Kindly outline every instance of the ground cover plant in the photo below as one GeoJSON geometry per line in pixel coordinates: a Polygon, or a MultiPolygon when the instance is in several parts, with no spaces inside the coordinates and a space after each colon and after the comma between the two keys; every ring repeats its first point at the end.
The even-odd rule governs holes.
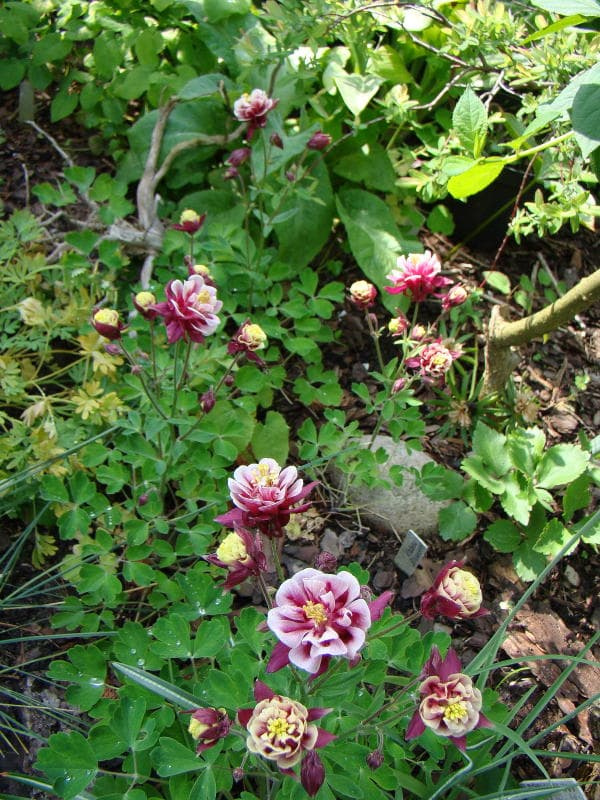
{"type": "MultiPolygon", "coordinates": [[[[567,278],[540,257],[534,273],[509,274],[503,259],[510,245],[592,229],[598,212],[598,3],[594,1],[358,3],[101,1],[93,4],[10,2],[0,12],[0,85],[20,122],[58,160],[56,170],[33,175],[5,127],[3,144],[20,165],[21,203],[7,190],[0,230],[0,374],[2,442],[0,502],[7,529],[0,556],[0,605],[6,616],[0,747],[12,757],[33,748],[27,767],[4,771],[11,797],[170,798],[525,798],[557,796],[554,737],[586,722],[599,698],[596,634],[587,627],[577,648],[500,656],[523,608],[570,564],[594,563],[600,534],[594,503],[600,478],[593,423],[557,432],[538,412],[542,401],[525,379],[544,352],[538,338],[581,319],[598,297],[598,271],[567,278]],[[434,549],[440,563],[416,591],[383,583],[365,546],[337,558],[323,546],[290,560],[296,540],[324,540],[326,524],[365,526],[351,499],[353,485],[402,493],[411,475],[425,500],[443,501],[434,549]],[[488,599],[488,584],[464,558],[474,540],[481,549],[480,568],[505,553],[520,594],[488,599]],[[432,446],[432,430],[447,456],[416,470],[391,464],[380,434],[414,452],[432,446]],[[526,661],[534,671],[552,661],[552,679],[506,695],[526,661]],[[495,254],[462,267],[453,256],[482,233],[495,254]],[[594,675],[584,697],[561,694],[585,668],[594,675]],[[511,347],[532,342],[520,368],[511,347]],[[343,489],[332,486],[331,467],[343,475],[343,489]],[[505,201],[499,189],[516,178],[505,201]]],[[[590,721],[586,748],[560,754],[574,768],[586,764],[590,798],[599,775],[590,721]]],[[[569,403],[593,389],[593,375],[577,373],[569,403]]],[[[378,549],[387,534],[372,526],[378,549]]]]}

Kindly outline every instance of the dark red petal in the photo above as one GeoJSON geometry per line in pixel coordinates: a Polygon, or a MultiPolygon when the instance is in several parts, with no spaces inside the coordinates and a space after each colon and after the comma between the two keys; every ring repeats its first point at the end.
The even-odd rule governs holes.
{"type": "Polygon", "coordinates": [[[270,700],[275,694],[271,688],[261,681],[257,680],[254,686],[254,696],[256,701],[259,702],[266,699],[270,700]]]}
{"type": "Polygon", "coordinates": [[[452,741],[458,749],[464,752],[466,749],[466,735],[461,737],[450,737],[450,741],[452,741]]]}
{"type": "Polygon", "coordinates": [[[316,748],[320,748],[325,746],[338,737],[333,734],[320,728],[318,730],[318,736],[314,746],[316,748]]]}
{"type": "Polygon", "coordinates": [[[277,642],[273,649],[268,663],[266,668],[266,672],[269,673],[275,672],[289,664],[289,652],[290,648],[286,647],[283,643],[277,642]]]}
{"type": "Polygon", "coordinates": [[[477,728],[490,728],[494,727],[492,722],[486,717],[482,714],[480,712],[477,728]]]}
{"type": "Polygon", "coordinates": [[[425,726],[421,718],[419,711],[417,709],[414,713],[411,719],[407,728],[405,736],[406,740],[410,740],[415,738],[421,735],[425,730],[425,726]]]}
{"type": "Polygon", "coordinates": [[[238,721],[242,726],[246,727],[253,713],[253,709],[240,709],[237,714],[238,721]]]}
{"type": "Polygon", "coordinates": [[[308,710],[308,714],[307,717],[308,721],[319,719],[333,711],[332,707],[328,708],[316,707],[308,710]]]}
{"type": "Polygon", "coordinates": [[[235,527],[240,524],[243,520],[243,513],[239,508],[234,508],[224,514],[217,517],[213,520],[227,527],[235,527]]]}
{"type": "Polygon", "coordinates": [[[442,681],[447,681],[450,675],[461,673],[462,665],[456,652],[451,648],[450,648],[445,658],[441,663],[437,673],[442,681]]]}

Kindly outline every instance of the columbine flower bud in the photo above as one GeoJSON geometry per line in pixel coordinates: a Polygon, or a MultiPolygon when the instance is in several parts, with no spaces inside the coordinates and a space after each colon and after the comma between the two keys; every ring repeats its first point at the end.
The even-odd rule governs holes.
{"type": "Polygon", "coordinates": [[[195,234],[203,226],[206,216],[206,214],[199,215],[197,212],[191,209],[185,209],[180,216],[179,224],[174,224],[173,228],[177,230],[183,231],[191,235],[195,234]]]}
{"type": "Polygon", "coordinates": [[[285,172],[285,176],[286,178],[289,182],[293,182],[296,180],[296,176],[294,172],[290,170],[285,172]]]}
{"type": "Polygon", "coordinates": [[[240,353],[245,353],[248,358],[263,367],[265,363],[254,352],[265,348],[267,337],[261,326],[246,320],[239,328],[228,345],[228,354],[233,355],[240,353]]]}
{"type": "Polygon", "coordinates": [[[481,586],[476,576],[462,568],[464,562],[452,561],[445,566],[437,576],[431,588],[422,595],[420,607],[421,612],[428,620],[440,615],[453,619],[463,619],[481,616],[489,612],[481,608],[482,602],[481,586]]]}
{"type": "Polygon", "coordinates": [[[465,287],[461,284],[457,284],[452,286],[446,295],[442,299],[442,310],[447,311],[452,307],[460,305],[466,301],[469,293],[465,287]]]}
{"type": "Polygon", "coordinates": [[[335,573],[337,570],[337,558],[332,554],[326,551],[323,551],[317,555],[314,563],[315,569],[319,570],[326,573],[335,573]]]}
{"type": "Polygon", "coordinates": [[[318,754],[313,749],[305,754],[301,765],[300,774],[301,784],[309,796],[314,797],[317,793],[325,780],[325,771],[324,766],[318,754]]]}
{"type": "Polygon", "coordinates": [[[145,318],[150,320],[156,317],[158,312],[153,309],[153,307],[156,302],[156,298],[154,294],[148,291],[141,291],[133,296],[133,304],[137,311],[145,318]]]}
{"type": "Polygon", "coordinates": [[[99,334],[110,340],[115,340],[121,338],[121,334],[125,327],[120,321],[119,313],[116,310],[107,308],[96,311],[93,316],[92,323],[99,334]]]}
{"type": "Polygon", "coordinates": [[[330,145],[332,140],[331,136],[321,131],[317,131],[309,140],[306,146],[309,149],[319,151],[323,150],[330,145]]]}
{"type": "Polygon", "coordinates": [[[138,497],[138,506],[142,507],[147,504],[147,503],[149,499],[149,495],[146,493],[144,493],[138,497]]]}
{"type": "Polygon", "coordinates": [[[400,314],[389,321],[388,326],[388,330],[392,336],[400,336],[408,330],[410,324],[408,319],[404,314],[400,314]]]}
{"type": "Polygon", "coordinates": [[[416,324],[410,332],[410,339],[414,341],[422,341],[427,335],[427,328],[420,324],[416,324]]]}
{"type": "Polygon", "coordinates": [[[349,288],[350,299],[359,309],[367,309],[373,305],[377,296],[377,290],[374,285],[364,280],[354,282],[349,288]]]}
{"type": "Polygon", "coordinates": [[[250,158],[251,154],[251,149],[248,147],[242,147],[236,149],[231,152],[229,158],[225,161],[232,167],[238,167],[244,163],[250,158]]]}
{"type": "Polygon", "coordinates": [[[193,739],[198,742],[197,751],[199,753],[215,745],[219,739],[224,738],[228,734],[231,723],[224,708],[200,708],[195,710],[192,714],[189,725],[188,730],[193,739]]]}
{"type": "Polygon", "coordinates": [[[199,275],[203,278],[205,285],[215,286],[214,278],[212,274],[207,266],[203,264],[195,264],[190,262],[188,265],[188,272],[189,276],[195,275],[199,275]]]}
{"type": "Polygon", "coordinates": [[[233,781],[238,782],[244,778],[245,772],[244,774],[244,769],[240,767],[236,767],[232,772],[233,781]]]}
{"type": "Polygon", "coordinates": [[[251,576],[257,576],[266,569],[266,561],[262,546],[262,541],[258,533],[252,534],[243,527],[237,527],[234,531],[226,536],[220,544],[215,553],[203,557],[210,563],[227,570],[227,577],[223,585],[227,590],[241,583],[251,576]]]}
{"type": "Polygon", "coordinates": [[[274,132],[270,137],[270,143],[274,146],[280,149],[284,148],[283,142],[280,135],[276,132],[274,132]]]}
{"type": "Polygon", "coordinates": [[[108,342],[103,345],[105,352],[111,355],[117,356],[123,353],[121,346],[113,343],[108,342]]]}
{"type": "Polygon", "coordinates": [[[235,379],[233,375],[227,375],[224,380],[224,385],[228,387],[230,387],[234,385],[235,379]]]}
{"type": "Polygon", "coordinates": [[[380,767],[384,762],[384,755],[381,749],[377,749],[369,753],[366,757],[366,762],[370,769],[374,770],[380,767]]]}
{"type": "Polygon", "coordinates": [[[239,170],[235,167],[231,166],[226,169],[223,175],[225,180],[231,180],[236,179],[239,175],[239,170]]]}
{"type": "Polygon", "coordinates": [[[392,394],[396,394],[404,389],[407,381],[403,378],[398,378],[393,384],[391,391],[392,394]]]}
{"type": "Polygon", "coordinates": [[[204,413],[207,413],[212,410],[216,402],[215,391],[211,388],[204,393],[203,393],[200,399],[201,408],[204,413]]]}

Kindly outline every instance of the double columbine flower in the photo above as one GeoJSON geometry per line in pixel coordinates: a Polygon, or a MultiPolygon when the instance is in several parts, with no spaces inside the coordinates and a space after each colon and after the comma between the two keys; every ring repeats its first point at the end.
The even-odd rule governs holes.
{"type": "Polygon", "coordinates": [[[204,341],[204,337],[213,333],[219,325],[220,320],[217,315],[222,306],[222,302],[217,299],[215,287],[207,284],[200,275],[194,274],[184,281],[178,280],[173,280],[168,283],[165,289],[166,301],[155,304],[152,308],[164,319],[169,343],[175,342],[182,338],[191,341],[200,343],[204,341]]]}
{"type": "Polygon", "coordinates": [[[241,709],[238,713],[238,721],[249,731],[246,746],[250,752],[275,762],[280,770],[289,774],[292,768],[304,757],[305,761],[301,768],[301,782],[306,791],[312,796],[319,790],[324,778],[323,764],[313,750],[324,746],[334,739],[333,735],[311,723],[329,713],[332,709],[322,708],[308,709],[300,703],[282,695],[275,694],[270,688],[260,681],[255,682],[254,694],[257,704],[254,709],[241,709]]]}
{"type": "Polygon", "coordinates": [[[266,561],[259,534],[253,535],[243,528],[238,528],[233,532],[228,534],[218,547],[215,554],[204,556],[205,560],[228,571],[228,575],[223,585],[225,589],[229,589],[241,583],[251,576],[257,576],[266,570],[266,561]]]}
{"type": "Polygon", "coordinates": [[[277,105],[278,100],[270,98],[263,90],[256,88],[249,94],[245,92],[239,99],[235,101],[233,108],[233,114],[239,121],[248,122],[247,133],[247,140],[251,139],[256,129],[265,127],[268,113],[277,105]]]}
{"type": "Polygon", "coordinates": [[[218,740],[228,735],[231,724],[231,722],[224,708],[219,709],[208,707],[210,708],[199,708],[192,712],[188,728],[189,733],[197,743],[197,754],[214,746],[218,740]]]}
{"type": "Polygon", "coordinates": [[[187,233],[193,236],[202,226],[206,218],[206,214],[199,214],[195,211],[191,209],[186,209],[181,213],[179,223],[172,226],[175,230],[179,230],[187,233]]]}
{"type": "Polygon", "coordinates": [[[459,345],[456,345],[456,349],[450,349],[443,344],[441,338],[438,339],[426,345],[417,356],[407,359],[405,363],[407,367],[419,370],[421,375],[426,382],[438,382],[443,383],[446,374],[452,365],[453,361],[461,355],[462,351],[459,345]]]}
{"type": "Polygon", "coordinates": [[[266,364],[260,357],[256,355],[256,351],[265,348],[267,340],[267,335],[259,325],[246,320],[238,329],[229,343],[227,349],[229,354],[234,355],[238,353],[245,353],[248,359],[262,367],[266,364]]]}
{"type": "Polygon", "coordinates": [[[374,305],[377,294],[377,290],[374,285],[364,280],[360,280],[351,284],[349,288],[350,298],[351,302],[357,307],[364,310],[374,305]]]}
{"type": "Polygon", "coordinates": [[[303,479],[298,478],[297,469],[292,466],[282,469],[274,459],[264,458],[257,463],[238,467],[228,482],[231,499],[236,507],[225,514],[218,517],[214,520],[229,527],[244,526],[258,528],[261,532],[270,537],[283,535],[283,528],[289,521],[291,514],[306,510],[311,503],[295,505],[309,494],[317,482],[312,482],[304,487],[303,479]]]}
{"type": "Polygon", "coordinates": [[[106,308],[97,310],[93,315],[92,320],[92,325],[100,335],[110,340],[115,340],[121,338],[122,332],[127,328],[120,320],[118,311],[106,308]]]}
{"type": "Polygon", "coordinates": [[[415,303],[422,302],[437,289],[450,284],[450,280],[440,275],[441,265],[437,256],[426,250],[424,254],[410,254],[406,257],[401,255],[397,260],[397,268],[393,270],[386,276],[394,285],[390,287],[385,287],[385,291],[391,294],[408,294],[415,303]]]}
{"type": "Polygon", "coordinates": [[[479,581],[475,575],[463,569],[464,561],[450,561],[438,574],[431,588],[422,595],[420,609],[424,617],[432,619],[439,615],[452,619],[462,619],[478,617],[490,613],[482,607],[482,593],[479,581]]]}
{"type": "Polygon", "coordinates": [[[480,727],[492,727],[488,719],[481,713],[482,701],[481,692],[474,686],[470,677],[460,672],[461,664],[455,651],[451,648],[443,660],[437,648],[433,646],[431,656],[424,666],[421,676],[423,680],[419,687],[420,703],[410,722],[406,732],[406,739],[410,740],[422,734],[428,727],[438,735],[449,738],[459,749],[466,750],[466,734],[480,727]]]}
{"type": "Polygon", "coordinates": [[[350,572],[343,571],[334,576],[308,567],[282,583],[275,596],[275,607],[268,612],[267,625],[279,640],[272,653],[267,670],[273,672],[290,663],[310,673],[319,674],[327,669],[329,657],[338,656],[351,660],[355,660],[366,639],[366,633],[373,621],[379,617],[392,596],[390,591],[368,604],[363,598],[360,584],[350,572]]]}
{"type": "Polygon", "coordinates": [[[156,303],[156,299],[154,294],[148,291],[140,291],[132,297],[133,304],[137,311],[146,319],[151,320],[155,318],[158,314],[154,307],[156,303]]]}

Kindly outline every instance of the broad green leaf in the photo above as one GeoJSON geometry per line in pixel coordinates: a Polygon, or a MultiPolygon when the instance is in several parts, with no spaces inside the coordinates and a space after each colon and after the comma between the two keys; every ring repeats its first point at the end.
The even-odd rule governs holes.
{"type": "Polygon", "coordinates": [[[283,415],[275,411],[268,411],[264,423],[257,423],[252,439],[252,448],[254,455],[257,460],[268,457],[273,458],[280,464],[284,464],[287,460],[289,449],[289,427],[283,415]]]}
{"type": "Polygon", "coordinates": [[[505,490],[500,499],[501,504],[506,513],[522,525],[527,525],[529,521],[529,517],[531,509],[536,499],[527,478],[517,472],[512,471],[503,478],[505,490]]]}
{"type": "Polygon", "coordinates": [[[215,23],[235,15],[247,14],[251,8],[251,4],[250,0],[204,0],[203,7],[205,13],[208,19],[209,23],[215,23]]]}
{"type": "Polygon", "coordinates": [[[208,766],[197,780],[192,790],[191,800],[215,800],[216,794],[216,782],[212,767],[208,766]]]}
{"type": "Polygon", "coordinates": [[[0,89],[7,91],[18,86],[25,76],[27,65],[23,60],[15,58],[3,58],[0,64],[0,89]]]}
{"type": "Polygon", "coordinates": [[[458,199],[463,199],[472,195],[480,192],[493,182],[501,173],[505,164],[503,160],[495,158],[490,158],[482,161],[458,175],[452,176],[448,182],[448,190],[452,196],[458,199]]]}
{"type": "Polygon", "coordinates": [[[206,763],[195,754],[193,747],[187,747],[176,740],[169,737],[161,737],[159,741],[159,746],[152,751],[151,756],[159,776],[164,777],[190,772],[196,772],[206,769],[206,763]]]}
{"type": "Polygon", "coordinates": [[[453,126],[463,147],[471,152],[474,157],[478,158],[482,151],[486,136],[488,124],[488,119],[486,107],[471,88],[467,87],[455,106],[452,117],[453,126]]]}
{"type": "Polygon", "coordinates": [[[153,69],[146,66],[136,66],[129,69],[124,73],[122,79],[118,79],[113,90],[115,95],[120,98],[130,101],[138,98],[148,90],[153,69]]]}
{"type": "Polygon", "coordinates": [[[464,479],[458,472],[448,469],[439,464],[430,463],[424,465],[419,476],[417,476],[417,486],[426,496],[435,501],[454,499],[460,497],[464,484],[464,479]]]}
{"type": "Polygon", "coordinates": [[[360,114],[367,106],[378,90],[382,82],[382,80],[374,75],[366,75],[350,74],[340,71],[334,77],[334,81],[346,106],[355,116],[360,114]]]}
{"type": "Polygon", "coordinates": [[[590,17],[595,17],[600,16],[600,2],[597,0],[532,0],[532,5],[549,12],[564,15],[570,15],[579,14],[590,17]]]}
{"type": "Polygon", "coordinates": [[[545,118],[549,115],[561,116],[565,120],[573,105],[577,93],[582,86],[587,85],[598,85],[600,82],[600,63],[599,63],[577,74],[557,96],[551,103],[545,104],[539,107],[538,112],[538,117],[541,113],[545,118]]]}
{"type": "Polygon", "coordinates": [[[438,516],[439,528],[439,533],[443,540],[459,541],[467,537],[475,530],[477,522],[477,518],[474,512],[462,501],[455,501],[445,508],[441,509],[438,516]]]}
{"type": "Polygon", "coordinates": [[[199,700],[189,693],[170,683],[141,669],[118,662],[112,662],[111,667],[124,675],[136,684],[156,694],[170,702],[186,710],[195,710],[200,704],[199,700]]]}
{"type": "Polygon", "coordinates": [[[178,95],[182,100],[190,100],[209,96],[219,91],[219,86],[222,81],[226,85],[231,83],[225,76],[220,73],[211,73],[194,78],[188,82],[179,90],[178,95]]]}
{"type": "Polygon", "coordinates": [[[77,107],[79,99],[79,95],[76,93],[70,94],[66,88],[59,91],[55,96],[52,101],[50,109],[51,111],[51,121],[56,122],[70,115],[77,107]]]}
{"type": "Polygon", "coordinates": [[[533,549],[537,552],[553,558],[567,543],[573,534],[557,519],[554,519],[549,521],[542,532],[533,545],[533,549]]]}
{"type": "Polygon", "coordinates": [[[68,55],[72,48],[72,43],[66,39],[62,38],[60,34],[55,32],[46,32],[43,36],[34,43],[31,56],[33,64],[38,65],[62,60],[68,55]]]}
{"type": "Polygon", "coordinates": [[[214,658],[225,645],[230,637],[230,629],[227,617],[221,616],[208,620],[202,621],[196,633],[193,645],[193,650],[194,658],[214,658]]]}
{"type": "Polygon", "coordinates": [[[67,697],[69,701],[86,711],[92,708],[104,694],[106,671],[106,658],[100,649],[94,645],[76,645],[68,651],[69,661],[56,660],[51,663],[48,675],[55,680],[68,681],[72,684],[67,688],[67,697]]]}
{"type": "Polygon", "coordinates": [[[506,436],[478,421],[473,436],[473,449],[476,455],[482,458],[483,462],[490,467],[494,474],[499,477],[507,473],[512,466],[506,446],[507,441],[506,436]]]}
{"type": "Polygon", "coordinates": [[[152,627],[152,632],[157,641],[151,645],[151,651],[164,658],[191,658],[193,654],[191,642],[189,625],[186,619],[178,614],[172,613],[167,616],[159,618],[152,627]]]}
{"type": "Polygon", "coordinates": [[[537,486],[548,489],[558,485],[569,483],[581,475],[589,462],[590,455],[578,446],[570,444],[562,444],[551,447],[543,456],[536,471],[535,482],[537,486]]]}
{"type": "Polygon", "coordinates": [[[513,560],[516,572],[520,579],[526,582],[532,582],[543,570],[547,563],[546,557],[538,553],[533,550],[530,542],[523,542],[514,553],[513,560]]]}
{"type": "Polygon", "coordinates": [[[499,291],[503,294],[509,295],[511,286],[509,277],[504,273],[497,271],[484,271],[483,274],[486,280],[486,282],[490,287],[499,291]]]}
{"type": "Polygon", "coordinates": [[[387,152],[380,144],[376,143],[369,144],[365,143],[343,157],[335,164],[334,172],[350,181],[364,183],[367,188],[383,192],[394,191],[396,176],[393,165],[387,152]]]}
{"type": "Polygon", "coordinates": [[[93,781],[97,773],[98,762],[90,745],[84,736],[78,732],[72,731],[68,733],[58,733],[51,736],[48,741],[48,746],[40,750],[35,766],[46,774],[50,779],[57,794],[65,800],[72,800],[93,781]]]}
{"type": "Polygon", "coordinates": [[[494,549],[502,553],[510,553],[514,552],[521,542],[521,534],[515,525],[507,520],[497,520],[487,528],[484,534],[484,539],[491,544],[494,549]]]}
{"type": "Polygon", "coordinates": [[[155,28],[147,28],[144,30],[139,31],[136,37],[134,45],[135,52],[138,58],[140,65],[154,69],[158,66],[159,60],[158,55],[161,51],[164,45],[164,41],[160,32],[155,28]]]}
{"type": "Polygon", "coordinates": [[[369,73],[377,76],[386,81],[390,81],[395,84],[406,84],[415,82],[411,72],[406,68],[401,52],[397,49],[389,45],[384,45],[379,47],[370,54],[368,67],[369,73]]]}
{"type": "Polygon", "coordinates": [[[591,480],[588,474],[582,474],[580,477],[570,483],[565,492],[563,499],[563,515],[566,521],[570,521],[575,511],[586,508],[590,501],[590,493],[589,488],[591,480]]]}
{"type": "Polygon", "coordinates": [[[575,95],[570,115],[576,138],[584,157],[587,158],[600,144],[600,83],[581,85],[575,95]]]}

